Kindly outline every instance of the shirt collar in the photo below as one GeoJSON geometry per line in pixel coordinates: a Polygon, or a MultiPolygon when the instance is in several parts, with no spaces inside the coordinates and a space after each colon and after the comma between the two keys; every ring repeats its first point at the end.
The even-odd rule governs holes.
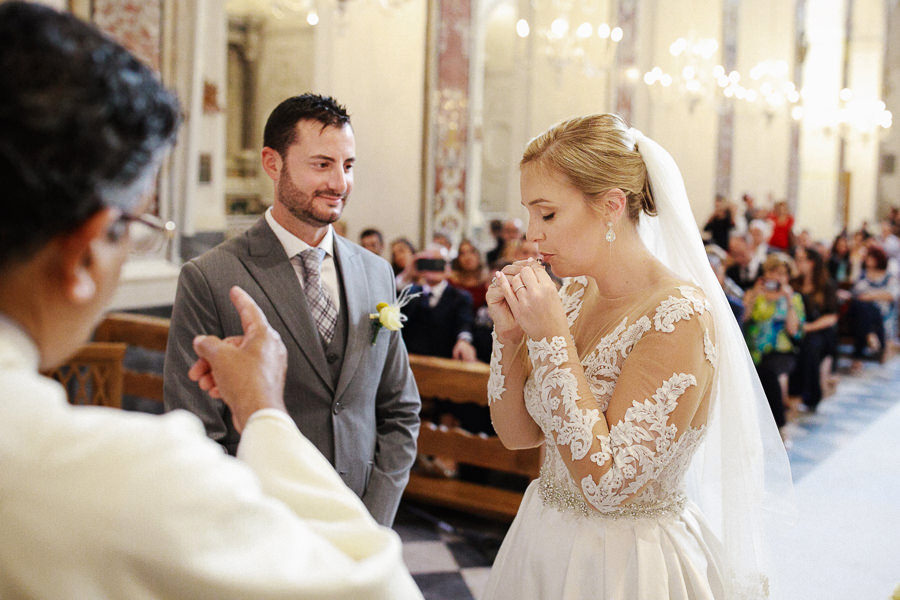
{"type": "Polygon", "coordinates": [[[40,363],[40,355],[36,344],[20,325],[0,312],[0,368],[17,368],[37,371],[40,363]]]}
{"type": "Polygon", "coordinates": [[[428,293],[434,298],[440,298],[440,297],[448,285],[448,281],[445,279],[440,282],[434,286],[428,286],[427,284],[423,284],[423,291],[428,293]]]}
{"type": "MultiPolygon", "coordinates": [[[[288,257],[293,257],[305,250],[311,247],[311,246],[290,232],[277,222],[272,214],[272,207],[269,207],[265,214],[265,219],[275,235],[283,247],[288,257]]],[[[317,247],[325,250],[327,256],[334,256],[333,250],[334,246],[333,228],[330,224],[325,235],[317,247]]]]}

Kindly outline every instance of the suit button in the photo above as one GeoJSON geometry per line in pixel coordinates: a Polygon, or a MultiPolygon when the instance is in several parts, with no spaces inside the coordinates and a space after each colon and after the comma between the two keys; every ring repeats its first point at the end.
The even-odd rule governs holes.
{"type": "Polygon", "coordinates": [[[337,361],[339,357],[337,354],[333,353],[329,353],[326,357],[328,363],[333,363],[337,361]]]}
{"type": "Polygon", "coordinates": [[[342,403],[339,401],[333,405],[333,412],[336,416],[341,411],[343,407],[342,403]]]}

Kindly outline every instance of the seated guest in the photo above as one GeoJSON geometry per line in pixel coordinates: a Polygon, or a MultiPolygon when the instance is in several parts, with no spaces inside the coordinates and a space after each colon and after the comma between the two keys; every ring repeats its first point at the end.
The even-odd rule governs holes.
{"type": "Polygon", "coordinates": [[[496,264],[504,261],[509,262],[513,261],[512,256],[515,246],[521,238],[523,234],[522,229],[522,222],[518,219],[509,219],[503,222],[497,247],[487,253],[486,257],[488,264],[491,269],[496,269],[496,264]]]}
{"type": "Polygon", "coordinates": [[[752,266],[753,255],[750,244],[745,236],[735,233],[730,236],[728,249],[728,253],[731,263],[726,269],[726,273],[727,277],[738,285],[743,290],[750,289],[753,285],[757,278],[758,272],[758,266],[752,266]]]}
{"type": "Polygon", "coordinates": [[[836,284],[840,285],[850,281],[851,268],[850,257],[850,245],[847,237],[843,232],[834,238],[829,255],[827,264],[829,273],[836,284]]]}
{"type": "MultiPolygon", "coordinates": [[[[851,299],[845,317],[854,338],[854,359],[858,360],[864,357],[866,348],[880,355],[885,348],[887,331],[894,337],[896,328],[897,301],[900,294],[900,283],[895,275],[888,272],[888,257],[881,248],[875,245],[868,247],[865,258],[863,275],[853,286],[851,299]]],[[[859,369],[859,363],[855,362],[854,368],[859,369]]]]}
{"type": "Polygon", "coordinates": [[[753,288],[747,291],[744,297],[744,323],[745,335],[752,359],[755,365],[778,427],[785,425],[784,397],[786,390],[786,378],[794,368],[796,361],[795,355],[801,339],[805,315],[802,297],[792,289],[789,283],[792,266],[790,257],[781,253],[772,253],[763,264],[762,273],[753,288]]]}
{"type": "Polygon", "coordinates": [[[541,256],[538,243],[530,240],[523,236],[518,242],[511,257],[513,263],[530,259],[537,259],[541,256]]]}
{"type": "Polygon", "coordinates": [[[774,203],[773,210],[768,217],[771,224],[771,233],[768,244],[771,248],[782,251],[787,251],[794,245],[793,240],[793,234],[792,230],[794,219],[789,210],[787,201],[783,200],[774,203]]]}
{"type": "Polygon", "coordinates": [[[469,239],[463,239],[459,244],[457,256],[451,263],[451,270],[450,283],[456,288],[467,291],[472,296],[472,307],[474,312],[485,305],[485,297],[490,278],[485,264],[477,247],[469,239]]]}
{"type": "Polygon", "coordinates": [[[383,235],[378,229],[372,228],[367,228],[360,233],[359,240],[360,246],[370,251],[379,256],[383,254],[384,246],[383,235]]]}
{"type": "Polygon", "coordinates": [[[436,231],[432,236],[431,245],[435,245],[440,246],[446,249],[448,253],[452,251],[452,246],[453,246],[450,235],[444,232],[436,231]]]}
{"type": "Polygon", "coordinates": [[[488,271],[479,251],[470,240],[464,240],[459,245],[458,254],[452,265],[453,269],[450,281],[452,285],[467,292],[472,296],[473,322],[473,342],[478,360],[489,363],[492,343],[492,323],[487,315],[485,298],[490,279],[488,271]]]}
{"type": "Polygon", "coordinates": [[[242,436],[236,460],[208,439],[198,418],[181,411],[161,417],[106,408],[69,406],[62,385],[37,373],[60,364],[85,341],[113,293],[131,246],[161,232],[163,226],[148,214],[156,175],[178,127],[178,103],[148,68],[119,45],[76,18],[35,4],[8,2],[0,5],[0,187],[4,210],[0,225],[0,523],[0,596],[7,598],[266,598],[421,599],[421,595],[404,567],[398,535],[374,522],[364,506],[290,420],[283,401],[287,351],[259,308],[244,291],[233,287],[230,297],[241,318],[244,334],[227,342],[206,335],[193,341],[200,358],[189,372],[202,389],[226,404],[242,436]]]}
{"type": "MultiPolygon", "coordinates": [[[[806,320],[803,326],[803,337],[800,343],[796,367],[790,378],[791,395],[799,395],[803,404],[811,410],[815,410],[822,397],[822,379],[827,376],[823,369],[823,364],[831,364],[831,356],[836,352],[837,338],[838,306],[837,287],[829,275],[823,257],[813,249],[797,246],[795,258],[799,275],[793,286],[802,296],[806,320]]],[[[830,373],[830,367],[824,370],[830,373]]]]}
{"type": "Polygon", "coordinates": [[[395,238],[391,243],[390,248],[391,256],[390,261],[397,283],[398,290],[412,282],[411,274],[413,258],[416,252],[415,246],[405,237],[395,238]]]}
{"type": "Polygon", "coordinates": [[[707,257],[727,298],[730,307],[738,323],[742,323],[744,310],[743,301],[743,290],[726,275],[723,257],[724,252],[715,245],[711,245],[707,247],[707,257]]]}
{"type": "Polygon", "coordinates": [[[476,353],[472,343],[472,322],[474,317],[471,294],[449,284],[450,266],[446,259],[446,250],[441,247],[433,247],[416,255],[413,263],[415,284],[411,288],[411,292],[420,292],[419,296],[408,303],[402,311],[408,318],[401,331],[408,353],[451,358],[466,361],[476,361],[476,353]]]}
{"type": "Polygon", "coordinates": [[[755,276],[760,273],[762,264],[764,263],[769,253],[775,251],[769,244],[767,240],[770,239],[772,227],[771,222],[761,219],[752,220],[748,225],[748,231],[751,257],[749,263],[749,269],[755,276]]]}
{"type": "Polygon", "coordinates": [[[707,221],[703,229],[704,237],[709,236],[708,242],[716,245],[723,249],[728,247],[729,239],[732,231],[736,225],[733,213],[733,207],[725,196],[717,194],[714,203],[714,210],[707,221]]]}

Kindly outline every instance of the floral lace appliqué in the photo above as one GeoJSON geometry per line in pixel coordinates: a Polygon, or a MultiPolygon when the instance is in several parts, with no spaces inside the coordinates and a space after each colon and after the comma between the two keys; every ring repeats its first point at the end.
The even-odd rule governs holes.
{"type": "Polygon", "coordinates": [[[670,296],[661,302],[657,308],[653,319],[655,330],[663,332],[674,332],[674,325],[679,321],[688,319],[695,313],[702,314],[711,308],[706,298],[699,291],[687,286],[680,286],[676,288],[681,292],[682,297],[670,296]]]}
{"type": "Polygon", "coordinates": [[[563,285],[559,291],[559,295],[562,301],[567,320],[568,326],[571,329],[580,314],[583,302],[584,293],[588,283],[587,277],[581,276],[578,277],[566,278],[563,285]]]}
{"type": "Polygon", "coordinates": [[[495,332],[492,332],[492,351],[490,365],[490,371],[487,386],[487,398],[489,406],[501,398],[502,394],[506,391],[505,386],[505,377],[502,372],[500,361],[502,360],[502,351],[504,346],[497,338],[495,332]]]}
{"type": "Polygon", "coordinates": [[[705,330],[704,335],[704,352],[706,360],[715,368],[717,365],[718,355],[718,351],[709,334],[709,330],[705,330]]]}
{"type": "MultiPolygon", "coordinates": [[[[690,286],[680,286],[653,309],[630,324],[627,315],[580,361],[592,398],[583,398],[574,363],[576,353],[570,352],[563,337],[527,342],[533,369],[524,386],[525,404],[528,411],[544,432],[548,443],[541,475],[541,494],[546,505],[585,514],[622,515],[632,518],[676,513],[683,497],[683,480],[692,458],[706,431],[706,425],[679,428],[669,421],[682,396],[691,388],[699,385],[697,375],[677,372],[659,382],[657,389],[646,398],[633,401],[620,422],[593,432],[605,414],[625,361],[642,337],[653,329],[664,334],[674,332],[677,322],[690,319],[711,309],[702,292],[690,286]],[[575,461],[590,461],[595,467],[577,467],[575,461]]],[[[703,350],[706,360],[715,365],[717,353],[710,328],[703,332],[703,350]]]]}
{"type": "Polygon", "coordinates": [[[633,347],[650,328],[652,324],[647,316],[643,316],[631,325],[627,325],[627,317],[610,333],[602,338],[595,348],[582,361],[586,377],[594,395],[599,402],[601,411],[605,412],[620,372],[620,364],[627,356],[633,347]]]}
{"type": "MultiPolygon", "coordinates": [[[[675,459],[683,450],[684,444],[676,443],[677,427],[668,423],[668,415],[676,408],[678,398],[691,386],[696,385],[696,378],[690,374],[673,374],[652,397],[643,401],[635,401],[627,411],[623,420],[611,428],[608,438],[598,437],[600,451],[590,456],[591,461],[601,466],[611,462],[610,468],[597,481],[589,474],[580,481],[585,498],[598,510],[610,510],[618,507],[651,481],[659,479],[662,471],[679,463],[675,459]]],[[[688,457],[694,449],[691,445],[688,457]]]]}
{"type": "Polygon", "coordinates": [[[529,354],[534,368],[533,377],[542,383],[539,392],[542,404],[555,413],[559,411],[563,414],[553,414],[543,428],[545,434],[553,438],[557,446],[568,446],[573,460],[580,460],[586,456],[591,447],[593,428],[601,418],[601,411],[595,408],[584,410],[576,404],[579,399],[577,379],[570,369],[560,367],[568,358],[568,349],[565,337],[556,336],[548,342],[546,338],[536,341],[528,339],[527,343],[529,354]]]}

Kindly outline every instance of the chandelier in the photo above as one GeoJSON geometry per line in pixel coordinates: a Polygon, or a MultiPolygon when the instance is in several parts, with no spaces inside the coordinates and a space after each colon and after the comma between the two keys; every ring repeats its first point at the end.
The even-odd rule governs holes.
{"type": "Polygon", "coordinates": [[[305,20],[309,26],[316,26],[319,22],[319,14],[322,9],[331,8],[336,9],[338,15],[343,16],[352,5],[367,3],[376,5],[383,9],[388,10],[399,8],[413,0],[226,0],[226,9],[228,13],[242,15],[252,14],[257,15],[263,14],[269,15],[277,20],[305,20]]]}
{"type": "Polygon", "coordinates": [[[600,16],[601,6],[606,7],[608,3],[602,0],[553,0],[545,4],[532,5],[531,20],[521,17],[516,24],[516,33],[521,38],[533,37],[541,55],[558,70],[574,67],[579,68],[588,76],[595,76],[609,69],[613,62],[616,46],[625,37],[622,29],[609,23],[600,16]]]}
{"type": "MultiPolygon", "coordinates": [[[[760,110],[768,119],[785,110],[794,121],[802,121],[808,126],[821,129],[826,133],[838,132],[842,135],[853,134],[869,136],[893,126],[893,116],[881,99],[862,95],[849,88],[842,89],[837,98],[824,98],[824,104],[833,108],[823,108],[823,98],[811,96],[811,92],[799,89],[789,76],[789,66],[785,60],[766,59],[753,66],[745,76],[736,70],[728,71],[713,60],[719,47],[717,40],[710,38],[679,37],[668,48],[673,61],[671,72],[667,72],[656,65],[643,74],[643,83],[668,99],[685,98],[692,112],[701,101],[742,103],[746,106],[760,110]]],[[[629,79],[637,80],[637,73],[628,73],[629,79]]]]}

